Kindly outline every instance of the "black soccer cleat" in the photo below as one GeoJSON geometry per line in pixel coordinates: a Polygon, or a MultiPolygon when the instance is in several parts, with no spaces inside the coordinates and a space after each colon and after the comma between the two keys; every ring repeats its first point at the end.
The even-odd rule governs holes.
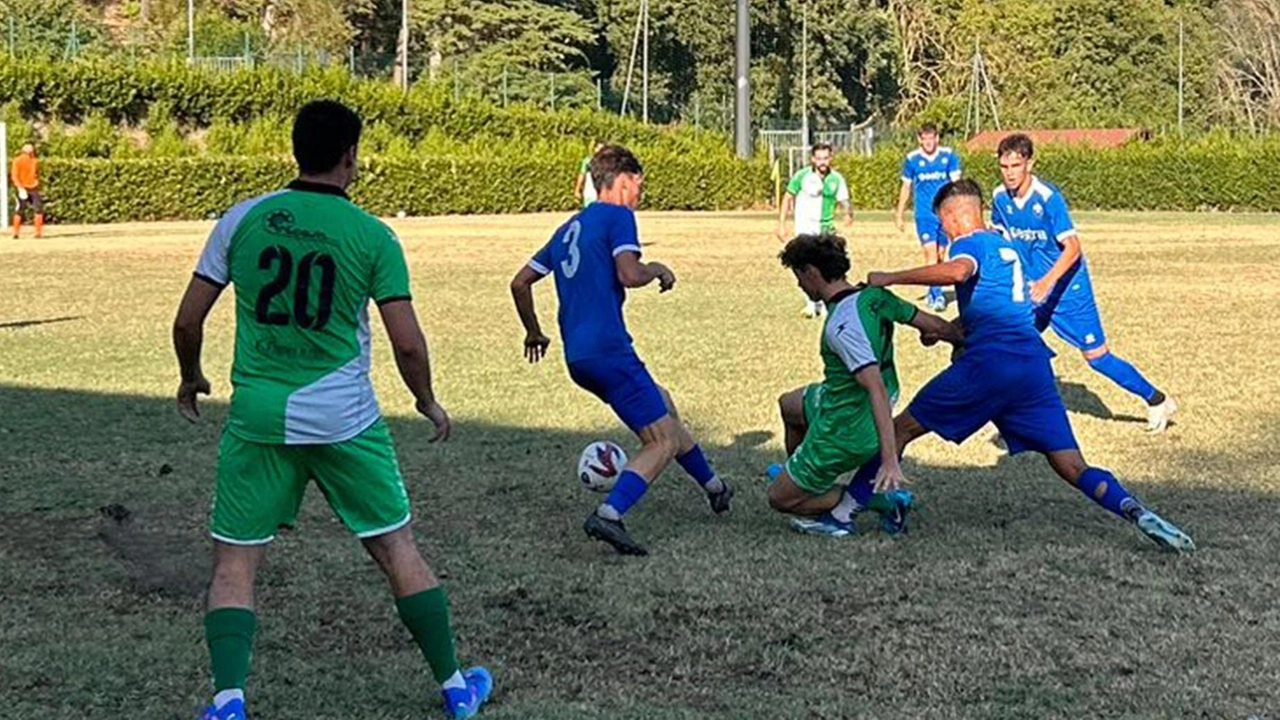
{"type": "Polygon", "coordinates": [[[594,512],[584,522],[584,530],[588,536],[611,545],[619,554],[626,555],[647,556],[649,551],[632,539],[620,520],[616,521],[603,518],[594,512]]]}
{"type": "Polygon", "coordinates": [[[730,502],[734,495],[734,491],[730,485],[722,479],[723,489],[717,493],[708,493],[707,498],[712,511],[717,515],[722,515],[727,514],[730,510],[730,502]]]}

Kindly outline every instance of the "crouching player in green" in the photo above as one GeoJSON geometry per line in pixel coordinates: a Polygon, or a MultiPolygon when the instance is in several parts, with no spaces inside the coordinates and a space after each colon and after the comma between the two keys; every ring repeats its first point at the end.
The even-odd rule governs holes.
{"type": "Polygon", "coordinates": [[[827,313],[820,346],[824,369],[824,381],[785,393],[779,401],[785,428],[785,443],[789,458],[785,464],[770,467],[769,503],[774,509],[794,516],[791,527],[802,533],[841,537],[855,533],[853,515],[868,508],[880,513],[882,529],[892,534],[902,531],[912,500],[911,492],[899,489],[887,494],[874,494],[872,481],[842,487],[836,479],[878,458],[882,461],[876,478],[903,480],[897,454],[892,409],[900,390],[893,355],[893,334],[895,323],[916,327],[924,338],[959,343],[961,332],[942,318],[922,311],[883,289],[850,284],[846,278],[851,266],[844,239],[833,235],[801,235],[790,241],[780,255],[782,264],[793,271],[802,290],[813,300],[825,302],[827,313]]]}

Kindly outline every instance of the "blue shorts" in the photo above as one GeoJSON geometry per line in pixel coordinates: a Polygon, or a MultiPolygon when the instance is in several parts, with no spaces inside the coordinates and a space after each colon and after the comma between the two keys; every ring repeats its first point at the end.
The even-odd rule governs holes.
{"type": "Polygon", "coordinates": [[[925,386],[910,404],[908,411],[924,428],[958,444],[976,432],[988,422],[993,422],[1000,432],[1011,454],[1031,450],[1045,453],[1078,448],[1052,369],[1049,356],[1021,355],[990,349],[967,352],[925,386]]]}
{"type": "Polygon", "coordinates": [[[921,245],[926,245],[931,243],[935,243],[941,248],[947,247],[949,243],[949,239],[943,230],[940,220],[937,217],[932,216],[928,217],[916,217],[915,221],[916,225],[916,232],[921,245]]]}
{"type": "Polygon", "coordinates": [[[1064,342],[1081,351],[1090,351],[1105,346],[1106,340],[1099,313],[1089,280],[1085,277],[1084,281],[1062,282],[1042,304],[1036,307],[1036,326],[1041,332],[1050,327],[1064,342]]]}
{"type": "Polygon", "coordinates": [[[670,414],[662,393],[640,358],[633,352],[628,354],[621,354],[573,361],[568,364],[569,375],[577,385],[597,396],[609,406],[626,426],[636,433],[670,414]]]}

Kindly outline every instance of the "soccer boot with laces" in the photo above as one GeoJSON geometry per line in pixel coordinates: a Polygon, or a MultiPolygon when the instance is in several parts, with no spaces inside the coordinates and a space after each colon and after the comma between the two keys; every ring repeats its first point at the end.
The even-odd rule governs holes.
{"type": "Polygon", "coordinates": [[[493,678],[485,668],[477,666],[463,671],[463,677],[466,683],[466,688],[446,689],[442,690],[446,714],[450,717],[455,719],[470,718],[476,715],[481,707],[490,697],[493,687],[493,678]]]}

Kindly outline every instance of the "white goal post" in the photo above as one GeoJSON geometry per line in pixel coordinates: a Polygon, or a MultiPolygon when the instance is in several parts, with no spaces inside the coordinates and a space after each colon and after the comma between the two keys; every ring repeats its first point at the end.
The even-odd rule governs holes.
{"type": "Polygon", "coordinates": [[[0,120],[0,233],[10,226],[9,185],[8,169],[9,171],[7,127],[4,122],[0,120]]]}

